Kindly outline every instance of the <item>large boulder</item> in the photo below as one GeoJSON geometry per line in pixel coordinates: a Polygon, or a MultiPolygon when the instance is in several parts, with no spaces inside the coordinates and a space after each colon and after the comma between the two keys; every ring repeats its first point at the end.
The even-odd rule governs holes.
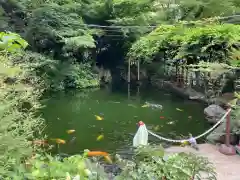
{"type": "Polygon", "coordinates": [[[227,112],[221,107],[217,105],[213,104],[204,109],[204,114],[209,118],[215,118],[219,119],[227,112]]]}

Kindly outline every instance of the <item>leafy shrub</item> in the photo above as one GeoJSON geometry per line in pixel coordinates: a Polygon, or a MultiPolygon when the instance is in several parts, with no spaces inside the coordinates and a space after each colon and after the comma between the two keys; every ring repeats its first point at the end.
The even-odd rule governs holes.
{"type": "Polygon", "coordinates": [[[31,13],[26,31],[26,37],[27,41],[31,44],[32,49],[36,52],[44,52],[50,54],[54,54],[54,58],[65,57],[65,58],[70,57],[78,56],[82,61],[86,55],[83,54],[89,54],[86,56],[90,56],[90,52],[89,49],[95,48],[95,42],[91,34],[92,33],[85,25],[82,16],[82,10],[81,10],[83,3],[71,1],[62,1],[64,2],[48,3],[44,3],[40,6],[36,6],[36,9],[33,9],[31,13]]]}
{"type": "MultiPolygon", "coordinates": [[[[1,89],[0,98],[1,101],[0,106],[1,125],[0,132],[1,145],[0,146],[0,176],[5,178],[24,179],[29,175],[26,173],[25,160],[38,149],[33,149],[33,147],[29,140],[33,140],[36,134],[38,138],[40,138],[43,122],[40,118],[35,118],[34,113],[40,106],[38,99],[44,89],[56,84],[62,81],[66,87],[69,82],[65,82],[67,78],[78,87],[86,87],[91,86],[95,83],[96,86],[98,82],[92,80],[97,77],[90,72],[90,67],[86,64],[65,64],[60,61],[51,59],[36,53],[23,52],[20,50],[28,45],[19,35],[12,33],[1,33],[0,70],[0,85],[1,89]],[[56,80],[58,77],[59,81],[56,80]]],[[[42,156],[45,160],[50,158],[51,166],[57,165],[53,158],[50,156],[42,156]]],[[[69,168],[69,172],[75,171],[74,170],[73,166],[76,167],[77,160],[75,160],[72,166],[64,166],[69,168]]],[[[38,178],[37,171],[42,169],[35,169],[31,172],[35,174],[35,178],[38,178]]],[[[39,174],[43,177],[50,177],[43,171],[39,174]]],[[[38,167],[37,162],[33,163],[38,167]]],[[[69,161],[73,162],[71,157],[69,161]]]]}
{"type": "Polygon", "coordinates": [[[89,179],[94,180],[100,179],[104,180],[107,179],[107,175],[102,168],[97,166],[96,163],[94,163],[88,160],[85,155],[81,156],[82,155],[76,155],[65,158],[61,161],[60,162],[59,157],[54,157],[47,155],[36,155],[35,157],[31,159],[27,162],[28,166],[28,168],[23,170],[25,171],[24,176],[28,178],[29,180],[33,179],[33,180],[37,179],[48,180],[58,179],[59,180],[66,180],[66,178],[72,178],[78,176],[82,179],[87,180],[89,179]]]}
{"type": "Polygon", "coordinates": [[[0,54],[0,102],[0,117],[1,121],[0,134],[1,143],[0,148],[0,176],[7,178],[13,177],[17,179],[18,177],[18,169],[23,160],[31,154],[33,153],[33,148],[29,140],[34,139],[34,133],[40,135],[40,131],[42,130],[42,125],[43,121],[41,119],[34,117],[34,113],[36,109],[40,107],[40,105],[37,101],[40,93],[41,92],[36,89],[30,83],[26,83],[25,69],[15,66],[12,62],[12,57],[9,53],[13,53],[17,52],[20,53],[20,49],[25,47],[27,43],[16,34],[12,33],[1,33],[0,41],[1,45],[0,54]]]}
{"type": "MultiPolygon", "coordinates": [[[[199,179],[207,178],[212,180],[216,180],[216,174],[212,165],[206,158],[200,157],[193,154],[189,154],[181,153],[165,155],[163,148],[148,146],[148,147],[140,148],[136,150],[133,160],[126,160],[122,159],[118,156],[116,156],[116,163],[121,169],[116,176],[111,176],[115,180],[150,180],[154,179],[177,180],[191,180],[194,178],[199,179]]],[[[58,156],[54,157],[47,155],[36,155],[25,163],[26,165],[21,169],[22,175],[30,180],[33,179],[52,180],[56,179],[63,180],[79,176],[80,179],[93,180],[109,180],[109,174],[105,173],[103,167],[99,164],[98,159],[94,160],[87,159],[85,152],[83,155],[76,155],[61,159],[58,156]]]]}
{"type": "MultiPolygon", "coordinates": [[[[97,75],[92,72],[91,66],[87,63],[81,63],[71,62],[67,61],[67,62],[59,60],[53,59],[47,56],[27,51],[21,55],[15,58],[14,62],[19,65],[28,69],[28,77],[33,80],[37,77],[41,78],[41,85],[44,89],[52,91],[63,90],[66,88],[82,88],[98,86],[99,84],[97,75]]],[[[37,83],[40,84],[40,82],[37,83]]]]}
{"type": "Polygon", "coordinates": [[[144,147],[139,149],[138,149],[134,159],[135,159],[134,163],[132,162],[122,162],[123,172],[115,179],[120,180],[148,180],[153,179],[176,180],[191,180],[196,178],[200,180],[204,177],[209,179],[216,180],[216,174],[212,165],[206,158],[200,157],[194,154],[178,153],[165,155],[163,148],[144,147]]]}
{"type": "Polygon", "coordinates": [[[178,59],[182,59],[186,60],[188,64],[193,64],[197,63],[201,61],[216,62],[229,63],[232,58],[233,54],[239,53],[240,33],[240,27],[239,25],[211,23],[200,23],[198,22],[193,25],[185,25],[185,23],[174,26],[170,25],[161,26],[149,34],[133,44],[128,54],[129,58],[133,60],[140,60],[144,62],[150,62],[154,60],[159,61],[178,59]]]}
{"type": "Polygon", "coordinates": [[[28,44],[25,40],[20,37],[20,35],[13,33],[8,33],[0,32],[0,50],[2,54],[4,52],[9,53],[7,52],[12,53],[16,53],[18,51],[22,50],[22,49],[27,47],[28,45],[28,44]]]}

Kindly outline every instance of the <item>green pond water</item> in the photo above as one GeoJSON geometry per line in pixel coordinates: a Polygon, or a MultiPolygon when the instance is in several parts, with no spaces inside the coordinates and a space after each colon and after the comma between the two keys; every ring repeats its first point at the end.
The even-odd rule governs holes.
{"type": "MultiPolygon", "coordinates": [[[[196,102],[185,100],[167,92],[162,90],[153,90],[150,89],[140,90],[140,94],[133,91],[130,97],[127,91],[113,92],[104,89],[92,90],[78,91],[54,94],[49,99],[42,101],[45,105],[41,112],[43,118],[45,118],[47,125],[45,131],[49,138],[60,138],[66,140],[66,144],[62,145],[58,148],[52,149],[57,153],[62,153],[73,154],[82,152],[84,149],[108,151],[114,151],[128,145],[132,145],[133,136],[137,129],[136,123],[141,120],[144,121],[148,128],[167,137],[174,137],[174,134],[187,136],[190,132],[194,135],[198,135],[210,127],[204,117],[203,111],[204,106],[196,102]],[[140,107],[147,101],[153,103],[159,104],[163,106],[163,110],[140,107]],[[100,134],[104,134],[104,139],[100,141],[95,140],[100,134]],[[95,114],[105,118],[101,121],[96,120],[95,114]],[[76,130],[73,134],[67,134],[66,131],[70,129],[76,130]],[[183,111],[176,110],[176,108],[182,109],[183,111]],[[159,129],[153,128],[159,125],[159,129]]],[[[153,137],[150,137],[150,141],[158,140],[153,137]]]]}

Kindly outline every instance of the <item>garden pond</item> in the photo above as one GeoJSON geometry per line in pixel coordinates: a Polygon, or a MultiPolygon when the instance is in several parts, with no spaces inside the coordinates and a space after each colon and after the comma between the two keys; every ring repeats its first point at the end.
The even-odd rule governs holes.
{"type": "MultiPolygon", "coordinates": [[[[191,133],[195,136],[200,134],[210,127],[208,123],[205,119],[203,111],[204,105],[199,103],[181,98],[164,90],[156,90],[152,88],[148,88],[138,91],[132,90],[131,92],[126,90],[114,92],[106,89],[89,89],[81,91],[70,91],[66,93],[59,93],[51,94],[50,98],[43,100],[44,107],[41,111],[41,116],[45,119],[47,124],[45,132],[49,138],[59,138],[65,140],[67,144],[62,144],[52,150],[56,153],[76,154],[81,152],[85,149],[112,152],[123,147],[131,146],[133,137],[137,129],[136,123],[141,120],[146,124],[147,128],[166,137],[172,137],[179,138],[180,135],[187,136],[191,133]],[[162,105],[162,109],[143,106],[146,102],[162,105]],[[70,134],[66,130],[76,130],[70,134]]],[[[160,142],[154,137],[150,137],[149,143],[160,142]]]]}

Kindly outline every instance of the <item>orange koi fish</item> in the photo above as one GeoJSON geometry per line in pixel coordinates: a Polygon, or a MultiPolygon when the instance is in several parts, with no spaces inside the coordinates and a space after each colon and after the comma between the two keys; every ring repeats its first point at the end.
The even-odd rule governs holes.
{"type": "Polygon", "coordinates": [[[89,151],[88,153],[87,151],[87,156],[91,157],[94,156],[108,156],[110,155],[106,152],[98,151],[89,151]]]}

